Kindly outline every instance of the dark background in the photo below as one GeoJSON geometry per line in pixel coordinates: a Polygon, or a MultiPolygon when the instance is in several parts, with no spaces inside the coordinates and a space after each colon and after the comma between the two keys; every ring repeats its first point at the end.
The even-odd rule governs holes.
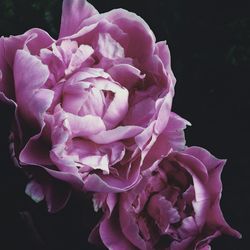
{"type": "MultiPolygon", "coordinates": [[[[143,17],[153,30],[158,40],[167,40],[172,54],[172,65],[177,81],[173,110],[177,113],[190,121],[192,125],[186,132],[187,144],[203,146],[209,150],[219,158],[229,159],[223,171],[222,179],[224,186],[221,204],[225,217],[229,224],[243,234],[243,239],[239,240],[226,236],[216,239],[212,244],[212,250],[227,250],[246,249],[247,243],[250,206],[249,205],[249,193],[250,161],[249,157],[250,149],[249,143],[250,135],[249,131],[250,125],[250,90],[250,1],[213,1],[205,0],[201,1],[171,0],[89,0],[101,12],[108,11],[114,8],[121,7],[134,12],[143,17]]],[[[74,196],[64,210],[55,215],[48,214],[44,205],[35,205],[24,193],[26,179],[22,172],[13,166],[8,155],[8,134],[11,112],[1,105],[0,110],[1,117],[0,128],[0,158],[1,162],[0,179],[1,186],[0,219],[0,249],[12,250],[17,249],[50,250],[67,250],[93,249],[85,244],[87,235],[92,226],[87,215],[91,209],[89,201],[74,196]]],[[[33,27],[39,27],[45,29],[56,39],[59,28],[62,1],[56,0],[0,0],[0,35],[8,36],[20,34],[33,27]]]]}

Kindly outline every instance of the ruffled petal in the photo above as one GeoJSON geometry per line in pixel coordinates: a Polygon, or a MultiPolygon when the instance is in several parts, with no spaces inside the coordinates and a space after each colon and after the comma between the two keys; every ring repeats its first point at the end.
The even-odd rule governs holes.
{"type": "Polygon", "coordinates": [[[154,49],[155,37],[153,33],[149,27],[143,19],[135,14],[122,9],[117,9],[103,14],[103,17],[123,30],[123,32],[129,35],[129,42],[126,46],[121,43],[125,50],[125,55],[129,57],[136,58],[142,60],[153,54],[154,49]]]}
{"type": "Polygon", "coordinates": [[[132,166],[118,166],[117,170],[118,172],[118,176],[107,175],[99,174],[101,175],[93,174],[89,174],[84,181],[84,186],[87,191],[112,193],[115,192],[124,192],[130,189],[134,186],[141,180],[140,171],[139,167],[137,165],[130,167],[132,166]],[[130,169],[129,173],[127,174],[128,169],[130,169]]]}
{"type": "Polygon", "coordinates": [[[49,108],[52,102],[54,93],[51,90],[42,88],[49,76],[49,72],[47,66],[43,65],[40,60],[33,56],[29,53],[23,50],[18,50],[16,54],[14,68],[15,90],[16,94],[16,98],[18,105],[19,110],[25,119],[30,122],[32,121],[40,126],[43,122],[43,115],[45,111],[49,108]]]}

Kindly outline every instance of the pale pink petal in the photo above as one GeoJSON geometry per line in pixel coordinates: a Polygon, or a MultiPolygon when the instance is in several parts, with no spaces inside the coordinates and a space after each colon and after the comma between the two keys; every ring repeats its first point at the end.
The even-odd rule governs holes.
{"type": "Polygon", "coordinates": [[[106,128],[101,118],[97,116],[91,115],[86,115],[82,117],[72,114],[68,113],[65,115],[67,116],[67,120],[69,124],[69,128],[71,132],[73,137],[83,137],[92,138],[92,136],[96,135],[102,132],[103,130],[104,132],[106,128]]]}
{"type": "Polygon", "coordinates": [[[185,149],[186,147],[186,143],[184,129],[185,131],[186,127],[191,125],[189,122],[176,114],[172,112],[171,111],[170,116],[167,126],[163,132],[162,133],[160,137],[162,136],[166,138],[166,143],[175,151],[181,151],[185,149]]]}
{"type": "Polygon", "coordinates": [[[100,144],[112,143],[113,142],[130,138],[135,136],[139,134],[143,129],[142,127],[134,126],[121,126],[114,128],[114,129],[101,132],[98,134],[90,136],[89,138],[93,141],[100,144]]]}
{"type": "Polygon", "coordinates": [[[123,58],[124,56],[124,50],[122,46],[116,41],[113,39],[109,33],[100,33],[99,36],[96,49],[95,51],[99,52],[103,58],[104,57],[105,57],[109,59],[123,58]]]}
{"type": "Polygon", "coordinates": [[[33,180],[29,182],[26,186],[25,193],[29,196],[30,196],[31,199],[38,203],[38,202],[42,201],[45,197],[45,196],[42,185],[37,182],[33,180]]]}
{"type": "Polygon", "coordinates": [[[69,66],[68,67],[65,72],[67,74],[69,74],[73,72],[77,69],[78,69],[82,66],[84,66],[83,64],[94,52],[93,48],[87,45],[80,45],[80,46],[77,50],[72,56],[70,60],[69,66]]]}

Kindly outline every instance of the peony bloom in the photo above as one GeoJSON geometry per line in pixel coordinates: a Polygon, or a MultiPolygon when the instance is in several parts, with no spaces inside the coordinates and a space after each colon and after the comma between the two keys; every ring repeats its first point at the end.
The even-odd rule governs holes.
{"type": "Polygon", "coordinates": [[[165,156],[173,149],[182,149],[185,144],[183,132],[187,122],[171,112],[172,99],[174,94],[175,79],[171,70],[169,50],[165,42],[156,42],[153,33],[145,22],[138,16],[120,8],[100,15],[95,8],[85,0],[64,0],[59,38],[55,40],[44,31],[39,29],[31,29],[22,35],[0,38],[0,99],[15,106],[15,120],[12,131],[12,150],[19,165],[33,178],[25,190],[34,200],[39,201],[45,198],[48,204],[49,211],[55,211],[63,207],[69,197],[71,188],[84,191],[122,192],[131,189],[140,179],[140,170],[144,160],[149,168],[156,160],[149,162],[146,157],[161,134],[166,140],[159,157],[165,156]]]}
{"type": "Polygon", "coordinates": [[[124,249],[134,250],[138,249],[143,250],[159,249],[178,250],[206,250],[210,249],[209,243],[216,237],[222,234],[227,234],[241,238],[240,234],[229,226],[224,219],[219,205],[222,188],[220,177],[225,161],[217,159],[204,149],[197,147],[191,147],[182,152],[173,152],[159,163],[158,167],[154,169],[151,173],[147,172],[143,179],[131,190],[118,195],[112,194],[95,194],[94,198],[94,202],[96,209],[102,207],[105,212],[104,218],[91,234],[90,240],[96,243],[99,238],[108,249],[117,250],[124,249]]]}

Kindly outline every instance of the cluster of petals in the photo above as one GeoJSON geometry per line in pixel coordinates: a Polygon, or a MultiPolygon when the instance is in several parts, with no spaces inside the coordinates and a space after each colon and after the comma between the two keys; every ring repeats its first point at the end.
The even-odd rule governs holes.
{"type": "Polygon", "coordinates": [[[59,38],[55,40],[44,30],[34,28],[21,35],[0,38],[0,100],[14,107],[14,115],[10,140],[13,158],[19,167],[23,168],[30,178],[25,192],[37,202],[45,199],[49,212],[55,212],[64,207],[73,190],[93,193],[95,209],[102,209],[105,215],[90,236],[90,241],[100,241],[109,249],[117,250],[122,249],[192,249],[208,249],[209,241],[221,233],[240,235],[228,226],[224,220],[219,207],[221,189],[220,174],[223,162],[214,158],[207,152],[198,148],[187,148],[185,144],[184,129],[190,123],[171,111],[175,82],[175,78],[171,69],[170,53],[166,42],[157,42],[152,31],[142,18],[123,9],[117,9],[101,14],[86,0],[64,0],[59,38]]]}

